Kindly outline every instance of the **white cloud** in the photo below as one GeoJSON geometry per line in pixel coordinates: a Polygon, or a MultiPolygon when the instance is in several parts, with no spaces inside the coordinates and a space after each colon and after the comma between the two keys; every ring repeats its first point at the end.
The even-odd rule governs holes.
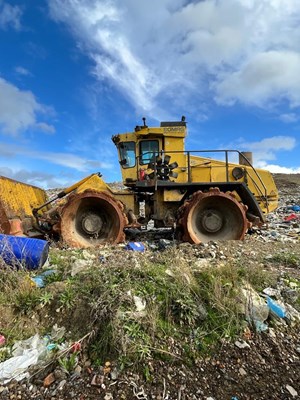
{"type": "Polygon", "coordinates": [[[216,101],[222,104],[233,104],[237,101],[244,103],[263,107],[269,100],[275,104],[282,100],[289,100],[291,107],[300,107],[300,53],[283,51],[270,51],[257,54],[238,71],[228,74],[213,85],[216,90],[216,101]]]}
{"type": "MultiPolygon", "coordinates": [[[[297,143],[295,137],[279,135],[268,138],[263,139],[259,141],[252,142],[241,139],[236,142],[229,145],[229,147],[233,148],[237,148],[241,151],[249,151],[253,153],[253,164],[256,168],[260,168],[268,170],[273,173],[300,173],[300,167],[296,165],[293,167],[282,167],[274,162],[279,158],[278,156],[284,152],[290,152],[296,149],[297,143]]],[[[232,162],[237,162],[236,160],[232,162]]]]}
{"type": "Polygon", "coordinates": [[[21,66],[17,66],[16,68],[15,66],[15,71],[18,75],[25,76],[30,76],[32,75],[29,70],[28,70],[25,68],[21,66]]]}
{"type": "Polygon", "coordinates": [[[300,116],[294,113],[283,113],[285,114],[281,114],[279,117],[280,120],[285,123],[293,123],[298,121],[300,117],[300,116]]]}
{"type": "Polygon", "coordinates": [[[33,150],[26,147],[22,147],[14,146],[7,144],[0,144],[0,156],[8,158],[20,157],[25,158],[25,157],[37,160],[43,160],[51,163],[55,165],[59,165],[80,171],[85,172],[89,171],[96,168],[108,169],[112,168],[112,164],[107,162],[101,162],[97,160],[90,160],[70,153],[58,152],[49,152],[33,150]]]}
{"type": "Polygon", "coordinates": [[[38,122],[37,117],[38,113],[43,113],[47,112],[47,108],[38,102],[36,98],[32,92],[21,90],[17,87],[1,78],[0,79],[0,131],[7,135],[16,136],[20,133],[31,127],[34,127],[43,131],[53,132],[54,128],[43,122],[38,122]]]}
{"type": "Polygon", "coordinates": [[[31,171],[24,169],[15,169],[8,167],[0,167],[0,175],[26,183],[40,187],[46,188],[50,188],[67,187],[69,184],[69,180],[65,178],[62,178],[56,175],[39,171],[31,171]]]}
{"type": "Polygon", "coordinates": [[[184,108],[195,114],[202,112],[202,104],[207,99],[211,99],[214,93],[217,103],[231,105],[237,102],[270,109],[270,104],[274,106],[283,99],[291,108],[300,106],[300,78],[298,72],[300,68],[300,26],[299,22],[300,2],[293,0],[204,0],[196,2],[186,2],[186,0],[154,0],[150,2],[111,0],[48,0],[51,16],[57,21],[65,23],[76,37],[79,49],[87,54],[94,63],[94,74],[99,81],[105,80],[116,86],[135,107],[157,117],[167,109],[171,112],[184,108]]]}
{"type": "Polygon", "coordinates": [[[55,127],[52,125],[50,125],[46,123],[42,122],[39,122],[35,124],[36,129],[37,129],[46,133],[52,134],[55,133],[55,127]]]}
{"type": "Polygon", "coordinates": [[[274,136],[269,138],[265,138],[259,141],[253,142],[248,142],[244,141],[239,144],[239,147],[244,149],[248,149],[250,151],[257,151],[261,150],[264,151],[268,150],[273,151],[279,151],[284,150],[288,151],[294,149],[296,145],[296,139],[293,137],[281,135],[277,135],[279,136],[274,136]]]}
{"type": "Polygon", "coordinates": [[[260,168],[265,169],[271,172],[271,173],[275,173],[294,174],[299,174],[300,172],[300,167],[288,168],[290,167],[284,167],[274,164],[269,164],[265,162],[262,161],[256,164],[257,168],[260,168]]]}
{"type": "Polygon", "coordinates": [[[0,0],[0,29],[5,29],[5,30],[11,27],[16,30],[20,30],[21,26],[20,20],[22,15],[22,11],[20,7],[16,5],[14,6],[11,5],[2,0],[0,0]]]}

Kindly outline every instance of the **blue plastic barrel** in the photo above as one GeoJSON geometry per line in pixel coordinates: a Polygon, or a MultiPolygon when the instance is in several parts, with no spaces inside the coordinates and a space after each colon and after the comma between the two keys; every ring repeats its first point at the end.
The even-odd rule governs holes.
{"type": "Polygon", "coordinates": [[[40,267],[44,264],[47,259],[49,250],[49,246],[48,242],[44,240],[0,234],[0,256],[6,264],[17,267],[17,268],[24,267],[29,270],[36,269],[40,267]]]}

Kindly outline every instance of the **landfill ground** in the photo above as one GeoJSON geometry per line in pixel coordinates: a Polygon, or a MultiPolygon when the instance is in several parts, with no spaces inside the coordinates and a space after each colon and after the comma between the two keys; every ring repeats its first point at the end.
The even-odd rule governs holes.
{"type": "MultiPolygon", "coordinates": [[[[140,236],[131,236],[131,240],[144,241],[146,249],[144,253],[126,251],[122,246],[109,247],[89,253],[85,251],[83,260],[94,263],[95,255],[107,268],[141,263],[147,260],[159,259],[162,253],[168,256],[170,265],[166,265],[166,271],[181,260],[191,268],[209,268],[213,271],[223,266],[237,263],[257,275],[256,288],[260,287],[259,278],[269,276],[269,297],[281,299],[291,316],[283,318],[270,315],[258,329],[255,324],[245,323],[237,336],[225,335],[204,351],[200,351],[188,361],[174,345],[175,336],[162,338],[169,345],[170,351],[165,351],[165,357],[145,357],[144,361],[121,368],[119,359],[111,357],[96,363],[89,358],[88,348],[90,337],[82,340],[75,367],[67,372],[57,363],[35,370],[30,377],[19,382],[0,383],[0,399],[24,399],[135,400],[197,400],[244,400],[300,399],[300,211],[294,211],[291,207],[300,204],[300,175],[274,175],[281,194],[279,209],[268,217],[268,227],[251,231],[243,242],[232,241],[212,243],[198,246],[174,242],[169,232],[165,241],[154,231],[147,240],[144,233],[140,236]]],[[[50,325],[64,326],[67,332],[76,332],[78,341],[89,333],[87,312],[79,303],[77,308],[62,310],[56,305],[39,309],[36,313],[28,313],[24,318],[23,328],[29,329],[32,334],[39,332],[40,328],[45,326],[47,318],[50,325]]],[[[7,317],[4,305],[0,303],[0,334],[7,317]]],[[[77,267],[76,274],[85,265],[78,263],[73,257],[72,262],[77,267]]],[[[235,282],[223,281],[224,286],[235,286],[235,282]]],[[[55,282],[55,290],[60,291],[60,282],[55,282]]],[[[193,343],[192,332],[186,343],[193,343]]],[[[100,319],[97,324],[107,323],[100,319]]],[[[265,288],[262,280],[261,292],[265,288]]],[[[15,314],[10,314],[10,318],[16,318],[15,314]]]]}

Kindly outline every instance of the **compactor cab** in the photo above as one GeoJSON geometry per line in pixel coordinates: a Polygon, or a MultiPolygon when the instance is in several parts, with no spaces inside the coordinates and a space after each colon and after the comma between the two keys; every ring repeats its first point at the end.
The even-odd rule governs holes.
{"type": "Polygon", "coordinates": [[[119,151],[119,160],[122,171],[123,183],[128,187],[133,187],[137,181],[156,179],[167,181],[174,179],[177,183],[186,181],[186,170],[178,167],[186,164],[184,149],[184,140],[186,136],[186,123],[183,117],[181,122],[162,122],[160,127],[148,127],[143,118],[144,124],[140,126],[136,126],[134,132],[115,135],[112,139],[119,151]]]}

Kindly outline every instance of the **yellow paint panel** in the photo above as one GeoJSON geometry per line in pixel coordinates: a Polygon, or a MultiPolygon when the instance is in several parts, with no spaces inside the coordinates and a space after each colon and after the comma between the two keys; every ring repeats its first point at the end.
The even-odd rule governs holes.
{"type": "Polygon", "coordinates": [[[26,216],[32,216],[32,209],[39,206],[47,201],[47,197],[46,193],[43,189],[23,183],[4,177],[0,177],[0,200],[3,208],[8,218],[13,218],[18,217],[22,219],[26,216]]]}
{"type": "Polygon", "coordinates": [[[95,174],[96,175],[92,175],[90,179],[89,179],[77,188],[76,192],[79,193],[81,193],[86,190],[91,190],[100,191],[98,192],[106,191],[111,192],[111,190],[108,185],[104,182],[102,178],[95,174]]]}
{"type": "Polygon", "coordinates": [[[181,201],[184,195],[184,193],[182,193],[178,190],[165,190],[163,193],[163,200],[167,202],[176,202],[181,201]]]}

